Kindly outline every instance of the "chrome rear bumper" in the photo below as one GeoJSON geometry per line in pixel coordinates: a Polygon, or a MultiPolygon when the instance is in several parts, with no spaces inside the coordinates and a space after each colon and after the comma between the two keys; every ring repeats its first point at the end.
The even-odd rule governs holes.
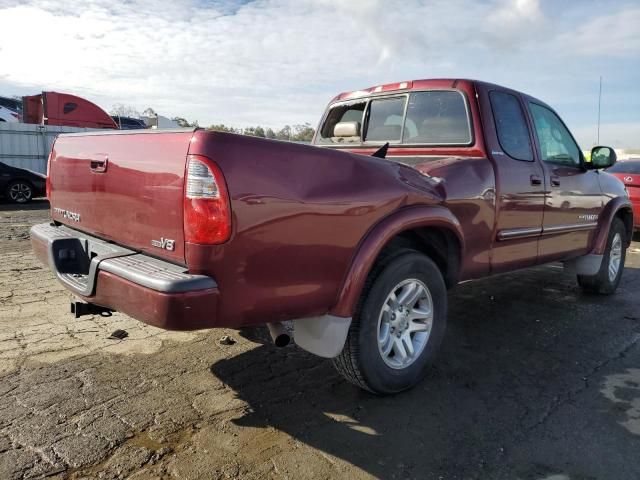
{"type": "Polygon", "coordinates": [[[171,293],[189,292],[217,288],[216,282],[210,277],[202,275],[194,275],[187,273],[187,269],[181,266],[148,256],[64,226],[59,226],[47,223],[33,226],[30,232],[33,239],[46,245],[48,264],[58,278],[68,289],[81,296],[91,296],[94,292],[98,271],[105,271],[144,287],[160,292],[171,293]]]}

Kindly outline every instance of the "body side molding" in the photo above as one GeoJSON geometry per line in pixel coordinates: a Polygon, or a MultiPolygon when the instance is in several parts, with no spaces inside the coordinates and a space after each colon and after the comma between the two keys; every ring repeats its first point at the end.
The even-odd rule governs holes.
{"type": "Polygon", "coordinates": [[[542,227],[526,228],[519,228],[502,230],[498,232],[497,239],[501,241],[539,236],[567,233],[577,231],[590,230],[594,229],[599,225],[595,222],[591,222],[587,223],[583,223],[567,224],[546,226],[542,227]]]}

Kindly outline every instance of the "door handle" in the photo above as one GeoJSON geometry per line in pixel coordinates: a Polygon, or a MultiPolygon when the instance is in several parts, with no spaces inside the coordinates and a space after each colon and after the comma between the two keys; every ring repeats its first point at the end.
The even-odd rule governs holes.
{"type": "Polygon", "coordinates": [[[556,176],[551,176],[550,179],[551,186],[560,186],[560,178],[556,176]]]}
{"type": "Polygon", "coordinates": [[[105,156],[96,156],[90,159],[90,168],[92,172],[98,173],[102,173],[106,172],[108,164],[108,158],[105,156]]]}
{"type": "Polygon", "coordinates": [[[542,184],[542,179],[540,176],[536,175],[531,175],[530,178],[531,185],[537,186],[542,184]]]}

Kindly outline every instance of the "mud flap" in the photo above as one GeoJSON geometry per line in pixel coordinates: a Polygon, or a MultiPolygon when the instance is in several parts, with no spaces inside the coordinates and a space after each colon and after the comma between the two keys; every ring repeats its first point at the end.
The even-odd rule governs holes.
{"type": "Polygon", "coordinates": [[[294,320],[294,339],[296,344],[305,350],[321,357],[328,358],[334,358],[342,351],[349,329],[351,322],[351,317],[339,317],[331,315],[325,315],[323,316],[294,320]]]}
{"type": "Polygon", "coordinates": [[[564,262],[564,268],[569,272],[579,275],[592,276],[597,274],[600,269],[603,257],[603,255],[590,254],[569,260],[564,262]]]}

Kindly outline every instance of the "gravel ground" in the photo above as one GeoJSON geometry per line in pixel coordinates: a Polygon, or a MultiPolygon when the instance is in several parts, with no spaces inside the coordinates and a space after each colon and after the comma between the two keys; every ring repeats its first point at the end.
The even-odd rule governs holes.
{"type": "Polygon", "coordinates": [[[73,318],[67,313],[70,296],[36,260],[29,249],[28,227],[48,219],[47,202],[40,201],[23,210],[0,203],[0,479],[34,478],[227,479],[299,478],[542,479],[639,479],[640,470],[640,243],[633,242],[618,295],[606,298],[582,295],[572,277],[555,264],[459,286],[450,293],[450,322],[442,353],[425,381],[408,393],[380,399],[354,388],[335,373],[330,363],[291,346],[281,350],[223,329],[192,333],[165,332],[122,316],[73,318]],[[116,329],[125,329],[130,335],[122,341],[107,338],[116,329]],[[228,333],[237,343],[223,346],[217,340],[228,333]]]}

